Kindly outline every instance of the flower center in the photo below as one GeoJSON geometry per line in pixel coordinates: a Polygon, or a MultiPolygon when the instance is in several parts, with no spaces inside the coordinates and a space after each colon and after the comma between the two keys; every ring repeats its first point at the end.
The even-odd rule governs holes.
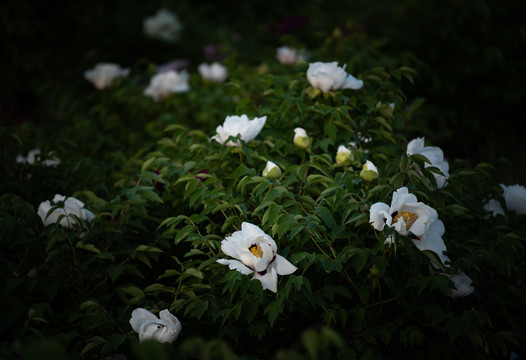
{"type": "Polygon", "coordinates": [[[249,247],[249,251],[255,256],[259,258],[262,258],[263,256],[263,251],[260,245],[258,244],[254,244],[249,247]]]}
{"type": "Polygon", "coordinates": [[[393,224],[397,222],[400,217],[403,219],[406,224],[406,229],[409,230],[414,223],[418,218],[419,217],[415,214],[407,211],[402,211],[396,215],[393,219],[392,222],[393,224]]]}

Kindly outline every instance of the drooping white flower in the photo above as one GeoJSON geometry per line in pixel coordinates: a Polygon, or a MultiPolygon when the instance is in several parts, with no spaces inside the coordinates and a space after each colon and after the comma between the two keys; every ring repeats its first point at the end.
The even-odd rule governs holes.
{"type": "Polygon", "coordinates": [[[217,134],[211,137],[212,140],[215,140],[220,143],[229,146],[235,146],[240,145],[230,140],[231,141],[226,142],[231,135],[235,137],[239,134],[242,140],[247,143],[254,139],[259,134],[266,122],[266,116],[261,117],[250,120],[249,119],[246,114],[239,116],[235,115],[226,117],[224,123],[216,128],[217,134]]]}
{"type": "Polygon", "coordinates": [[[176,14],[171,12],[166,9],[160,9],[155,15],[145,18],[143,24],[143,29],[145,34],[150,37],[160,39],[168,42],[172,42],[177,40],[179,34],[183,27],[176,14]]]}
{"type": "Polygon", "coordinates": [[[57,193],[51,202],[48,200],[41,203],[38,209],[38,214],[41,218],[45,226],[55,223],[59,221],[59,217],[63,216],[60,220],[60,225],[67,228],[73,228],[76,223],[75,217],[82,219],[88,222],[94,219],[95,215],[90,211],[84,208],[84,203],[76,198],[70,197],[66,197],[57,193]],[[51,213],[50,210],[55,207],[56,207],[51,213]]]}
{"type": "Polygon", "coordinates": [[[180,72],[173,71],[169,71],[162,73],[157,74],[151,78],[149,86],[144,90],[144,95],[152,97],[156,101],[157,101],[173,93],[180,93],[189,91],[190,87],[188,83],[189,74],[184,70],[180,72]]]}
{"type": "Polygon", "coordinates": [[[112,63],[98,63],[94,68],[87,71],[84,74],[85,79],[93,83],[96,88],[100,90],[110,87],[115,79],[115,78],[127,76],[129,73],[129,69],[125,69],[116,64],[112,63]]]}
{"type": "Polygon", "coordinates": [[[347,163],[353,160],[354,158],[352,153],[350,149],[343,145],[339,145],[336,156],[336,163],[338,164],[342,164],[347,163]]]}
{"type": "Polygon", "coordinates": [[[298,127],[294,129],[295,134],[294,136],[294,140],[293,140],[295,145],[301,148],[308,148],[310,145],[310,139],[307,134],[305,130],[301,128],[298,127]]]}
{"type": "Polygon", "coordinates": [[[315,63],[310,63],[307,72],[307,78],[309,82],[313,87],[318,89],[325,93],[332,90],[345,89],[350,89],[359,90],[363,85],[363,81],[357,79],[353,76],[345,72],[345,67],[339,67],[337,62],[313,62],[315,63]]]}
{"type": "Polygon", "coordinates": [[[408,143],[406,152],[409,155],[419,154],[425,156],[430,162],[430,164],[426,162],[425,167],[432,166],[437,167],[441,171],[443,175],[435,173],[433,174],[437,182],[437,188],[442,188],[447,184],[446,180],[449,176],[449,166],[448,162],[444,159],[444,155],[442,150],[438,147],[434,146],[424,146],[424,137],[420,137],[412,140],[408,143]]]}
{"type": "Polygon", "coordinates": [[[162,342],[166,342],[171,343],[176,340],[182,329],[182,326],[180,321],[166,309],[159,312],[159,317],[158,317],[148,310],[142,308],[138,308],[133,310],[131,319],[128,321],[132,327],[139,335],[140,342],[145,340],[152,339],[162,342]]]}
{"type": "Polygon", "coordinates": [[[514,212],[518,214],[526,214],[526,188],[523,186],[518,184],[507,186],[503,184],[500,184],[503,190],[503,195],[505,202],[507,210],[514,212]]]}
{"type": "Polygon", "coordinates": [[[205,63],[203,63],[198,66],[198,70],[203,79],[211,81],[220,82],[224,82],[228,76],[228,72],[226,67],[218,62],[215,62],[210,65],[205,63]]]}
{"type": "MultiPolygon", "coordinates": [[[[17,156],[16,161],[18,163],[33,164],[41,159],[41,150],[39,149],[33,149],[28,152],[27,156],[25,156],[21,155],[17,156]]],[[[60,163],[60,159],[59,159],[55,157],[50,158],[42,161],[41,163],[46,166],[58,166],[60,163]]]]}
{"type": "Polygon", "coordinates": [[[278,179],[281,174],[281,169],[274,163],[270,161],[267,161],[266,167],[264,169],[262,173],[263,177],[276,179],[277,177],[278,179]]]}
{"type": "Polygon", "coordinates": [[[277,253],[277,245],[274,240],[257,226],[247,222],[243,222],[241,230],[235,232],[230,236],[225,238],[221,244],[221,250],[225,254],[235,259],[218,259],[217,262],[223,265],[228,265],[230,270],[236,270],[246,275],[254,273],[253,279],[257,279],[262,282],[263,289],[268,289],[274,292],[277,292],[278,275],[289,275],[296,271],[297,267],[292,264],[282,256],[277,253]]]}
{"type": "Polygon", "coordinates": [[[276,57],[279,62],[284,65],[292,65],[297,62],[306,60],[306,56],[304,52],[287,46],[282,46],[277,48],[276,53],[276,57]]]}
{"type": "Polygon", "coordinates": [[[369,160],[367,160],[362,169],[360,173],[360,176],[366,181],[370,182],[378,178],[379,175],[378,170],[374,164],[369,160]]]}

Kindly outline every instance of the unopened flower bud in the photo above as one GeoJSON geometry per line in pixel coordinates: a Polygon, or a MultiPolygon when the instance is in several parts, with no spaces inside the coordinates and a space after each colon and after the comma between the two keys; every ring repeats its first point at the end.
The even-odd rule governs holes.
{"type": "Polygon", "coordinates": [[[281,169],[274,163],[268,160],[265,168],[262,173],[263,177],[276,179],[277,178],[281,175],[281,169]]]}
{"type": "Polygon", "coordinates": [[[337,164],[342,164],[350,162],[355,159],[354,158],[352,152],[348,148],[343,145],[340,145],[337,152],[336,156],[336,160],[337,164]]]}
{"type": "Polygon", "coordinates": [[[294,138],[294,144],[299,147],[302,148],[308,148],[310,145],[310,140],[306,132],[303,128],[294,128],[295,135],[294,138]]]}
{"type": "Polygon", "coordinates": [[[366,181],[371,182],[378,178],[379,175],[376,167],[371,161],[367,160],[363,167],[362,171],[360,173],[361,178],[366,181]]]}

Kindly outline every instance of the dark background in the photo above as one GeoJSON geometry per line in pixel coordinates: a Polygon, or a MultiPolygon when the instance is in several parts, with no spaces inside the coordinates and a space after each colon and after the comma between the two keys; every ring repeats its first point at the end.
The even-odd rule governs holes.
{"type": "Polygon", "coordinates": [[[67,120],[61,110],[64,102],[81,102],[88,85],[81,75],[99,61],[115,62],[125,67],[138,66],[152,60],[158,63],[180,57],[188,59],[195,64],[203,61],[203,45],[213,43],[234,42],[247,63],[258,63],[263,55],[275,50],[283,36],[293,36],[300,45],[318,47],[319,32],[331,33],[336,27],[364,32],[369,38],[386,41],[382,51],[391,56],[404,56],[418,72],[414,85],[404,89],[410,102],[415,99],[425,100],[413,119],[416,125],[409,129],[408,137],[425,136],[428,143],[441,147],[448,159],[462,158],[474,165],[481,162],[490,162],[499,169],[500,181],[508,185],[516,183],[526,184],[526,163],[521,126],[525,120],[524,111],[526,68],[526,2],[506,0],[430,1],[403,0],[399,1],[255,1],[234,3],[229,1],[97,1],[83,2],[58,0],[40,1],[3,1],[0,7],[1,62],[0,67],[0,124],[4,127],[29,122],[44,127],[62,126],[67,120]],[[184,25],[181,39],[173,45],[145,38],[142,31],[142,19],[154,14],[162,6],[175,12],[184,25]]]}

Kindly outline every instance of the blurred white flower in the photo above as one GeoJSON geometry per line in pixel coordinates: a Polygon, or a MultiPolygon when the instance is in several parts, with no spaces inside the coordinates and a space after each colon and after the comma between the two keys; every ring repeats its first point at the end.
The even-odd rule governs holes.
{"type": "Polygon", "coordinates": [[[363,149],[363,145],[367,144],[368,143],[373,140],[370,138],[371,137],[367,138],[361,135],[359,132],[355,134],[357,135],[359,139],[359,143],[358,143],[354,141],[350,141],[349,144],[352,148],[359,149],[361,149],[364,153],[368,153],[370,151],[367,149],[363,149]]]}
{"type": "Polygon", "coordinates": [[[310,145],[310,139],[307,134],[305,130],[301,128],[298,127],[294,129],[295,134],[294,136],[294,140],[293,140],[295,145],[301,148],[308,148],[310,145]]]}
{"type": "MultiPolygon", "coordinates": [[[[31,149],[25,157],[21,155],[17,156],[16,161],[18,163],[34,164],[36,162],[40,161],[42,157],[41,156],[41,150],[39,149],[31,149]]],[[[58,166],[60,163],[60,159],[59,159],[55,157],[51,157],[51,158],[41,161],[42,164],[46,166],[58,166]]]]}
{"type": "Polygon", "coordinates": [[[215,62],[210,65],[203,63],[198,66],[198,70],[203,79],[211,81],[220,82],[224,82],[228,77],[228,72],[226,67],[218,62],[215,62]]]}
{"type": "Polygon", "coordinates": [[[157,101],[173,93],[180,93],[189,91],[190,87],[188,83],[189,74],[184,70],[180,72],[173,71],[169,71],[162,73],[157,74],[151,78],[149,86],[144,90],[144,95],[152,97],[156,101],[157,101]]]}
{"type": "Polygon", "coordinates": [[[236,146],[240,144],[232,141],[227,141],[230,136],[236,137],[239,134],[242,140],[247,143],[254,139],[259,134],[266,122],[266,116],[261,117],[250,120],[249,119],[246,114],[239,116],[235,115],[226,117],[224,123],[216,128],[217,134],[211,137],[212,140],[215,140],[220,143],[229,146],[236,146]]]}
{"type": "Polygon", "coordinates": [[[279,62],[284,65],[292,65],[297,62],[306,60],[306,56],[304,52],[287,46],[282,46],[277,48],[276,53],[276,57],[279,62]]]}
{"type": "Polygon", "coordinates": [[[376,167],[371,161],[367,160],[362,169],[360,173],[361,178],[369,182],[373,181],[378,178],[379,174],[377,169],[376,167]]]}
{"type": "Polygon", "coordinates": [[[354,158],[350,149],[343,145],[339,145],[336,156],[336,160],[337,164],[343,164],[351,162],[354,158]]]}
{"type": "Polygon", "coordinates": [[[442,150],[438,147],[434,146],[424,146],[424,137],[420,137],[412,140],[408,143],[406,152],[409,155],[419,154],[425,156],[430,162],[430,164],[426,162],[425,167],[433,166],[438,168],[442,173],[444,175],[433,173],[433,174],[437,182],[437,188],[442,188],[447,184],[446,180],[449,176],[449,166],[448,162],[444,159],[444,155],[442,150]]]}
{"type": "Polygon", "coordinates": [[[274,163],[270,161],[267,161],[266,167],[264,169],[262,173],[263,177],[270,178],[278,178],[281,174],[281,169],[274,163]]]}
{"type": "Polygon", "coordinates": [[[484,211],[488,213],[489,213],[486,217],[501,215],[505,216],[505,213],[503,208],[501,204],[498,200],[494,199],[489,199],[483,206],[484,211]]]}
{"type": "Polygon", "coordinates": [[[462,297],[470,295],[474,292],[474,288],[472,285],[472,279],[467,276],[464,272],[460,271],[460,272],[450,277],[454,284],[455,289],[452,289],[452,295],[455,297],[462,297]]]}
{"type": "Polygon", "coordinates": [[[60,217],[63,216],[60,220],[60,225],[67,228],[73,228],[76,223],[76,218],[84,220],[88,222],[94,219],[95,215],[90,211],[84,208],[84,203],[76,198],[70,197],[66,197],[57,193],[51,202],[48,200],[41,203],[38,209],[38,214],[41,218],[45,226],[58,222],[60,217]],[[50,211],[53,207],[54,211],[50,211]]]}
{"type": "Polygon", "coordinates": [[[503,195],[505,202],[507,210],[514,212],[518,214],[526,214],[526,188],[523,186],[518,184],[507,186],[503,184],[500,184],[503,190],[503,195]]]}
{"type": "Polygon", "coordinates": [[[332,90],[345,89],[352,89],[356,90],[361,88],[363,85],[363,81],[357,79],[353,76],[345,72],[345,67],[339,67],[337,62],[330,62],[326,63],[322,62],[313,62],[315,63],[310,63],[307,72],[307,78],[309,82],[313,87],[318,89],[325,93],[332,90]]]}
{"type": "Polygon", "coordinates": [[[132,327],[139,335],[140,342],[150,339],[153,339],[162,343],[165,342],[171,343],[176,340],[182,329],[182,326],[179,320],[166,309],[159,312],[159,318],[151,312],[142,308],[138,308],[132,311],[132,316],[129,322],[132,327]]]}
{"type": "Polygon", "coordinates": [[[231,236],[225,238],[221,244],[221,249],[223,253],[235,259],[218,259],[217,262],[223,265],[228,265],[230,270],[236,270],[246,275],[254,273],[253,278],[261,281],[264,289],[268,289],[273,292],[277,292],[278,275],[289,275],[296,271],[297,267],[292,264],[282,256],[277,253],[277,246],[274,240],[257,226],[247,222],[242,222],[242,230],[234,232],[231,236]]]}
{"type": "Polygon", "coordinates": [[[172,42],[176,41],[182,28],[183,27],[176,14],[173,13],[165,9],[160,9],[154,16],[148,17],[144,19],[143,26],[144,33],[148,36],[154,38],[160,39],[168,42],[172,42]]]}
{"type": "Polygon", "coordinates": [[[115,79],[115,78],[127,76],[129,73],[129,69],[125,69],[116,64],[112,63],[98,63],[94,68],[87,71],[84,74],[85,79],[93,83],[96,88],[100,90],[110,87],[115,79]]]}

